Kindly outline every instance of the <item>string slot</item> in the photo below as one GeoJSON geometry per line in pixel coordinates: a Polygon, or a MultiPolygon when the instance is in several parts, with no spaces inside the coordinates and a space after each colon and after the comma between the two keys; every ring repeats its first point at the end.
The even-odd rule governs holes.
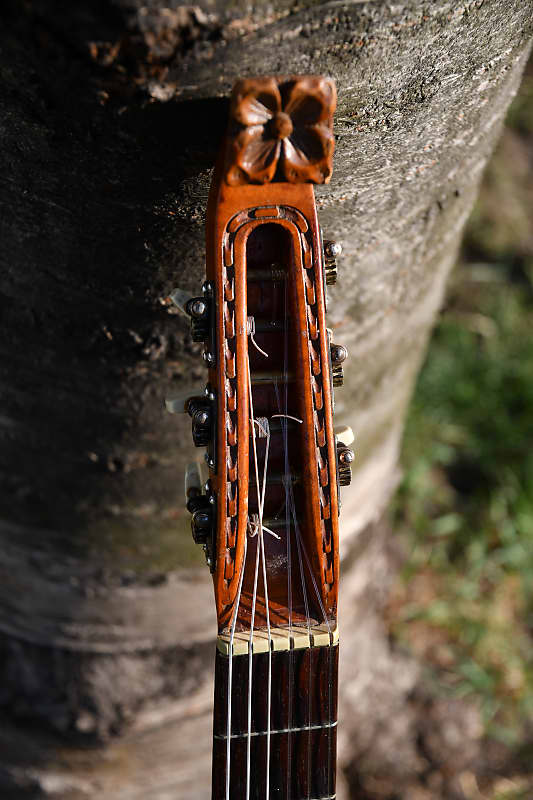
{"type": "Polygon", "coordinates": [[[285,332],[287,329],[285,322],[280,320],[273,320],[255,319],[255,325],[256,333],[266,333],[285,332]]]}
{"type": "Polygon", "coordinates": [[[248,282],[260,282],[265,281],[277,283],[286,281],[287,274],[284,269],[273,265],[271,268],[248,270],[247,277],[248,282]]]}
{"type": "Polygon", "coordinates": [[[273,473],[268,476],[266,482],[267,486],[276,485],[286,486],[288,484],[295,484],[300,483],[301,479],[301,474],[292,472],[294,473],[273,473]]]}
{"type": "Polygon", "coordinates": [[[272,384],[286,384],[295,381],[295,375],[291,372],[274,371],[272,372],[256,372],[251,374],[251,382],[253,386],[257,385],[272,384]]]}

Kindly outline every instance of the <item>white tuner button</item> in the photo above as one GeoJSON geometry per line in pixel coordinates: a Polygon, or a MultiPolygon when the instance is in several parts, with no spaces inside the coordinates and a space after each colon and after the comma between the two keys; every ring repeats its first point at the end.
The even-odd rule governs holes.
{"type": "Polygon", "coordinates": [[[344,426],[339,426],[334,429],[334,432],[338,442],[342,443],[343,445],[348,446],[354,442],[355,438],[353,431],[351,427],[346,425],[342,425],[344,426]]]}
{"type": "Polygon", "coordinates": [[[188,302],[192,299],[192,295],[190,293],[179,288],[175,288],[169,296],[174,305],[185,315],[189,315],[189,313],[186,307],[187,307],[188,302]]]}
{"type": "Polygon", "coordinates": [[[199,462],[196,461],[188,463],[185,474],[185,499],[187,503],[191,498],[196,497],[202,494],[203,482],[202,470],[199,462]]]}
{"type": "Polygon", "coordinates": [[[201,392],[190,387],[177,393],[171,397],[165,399],[165,407],[168,412],[173,414],[188,413],[188,406],[190,399],[201,392]]]}

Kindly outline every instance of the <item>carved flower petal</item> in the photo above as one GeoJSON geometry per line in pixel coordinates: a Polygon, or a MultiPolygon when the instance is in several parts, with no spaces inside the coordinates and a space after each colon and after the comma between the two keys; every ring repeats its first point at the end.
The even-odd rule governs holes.
{"type": "Polygon", "coordinates": [[[309,127],[299,128],[294,131],[290,138],[283,141],[283,171],[287,180],[291,182],[307,182],[324,183],[328,182],[332,171],[331,157],[334,149],[334,142],[333,135],[326,125],[317,125],[309,127]]]}
{"type": "Polygon", "coordinates": [[[270,120],[276,112],[281,109],[281,98],[277,82],[272,78],[259,78],[257,79],[244,79],[237,82],[232,93],[231,110],[232,117],[241,125],[248,126],[264,124],[270,120]]]}
{"type": "Polygon", "coordinates": [[[262,183],[270,182],[275,174],[280,152],[280,142],[273,139],[264,139],[264,127],[259,125],[246,128],[240,133],[235,142],[236,155],[235,163],[253,182],[262,183]]]}
{"type": "Polygon", "coordinates": [[[294,158],[297,160],[305,160],[311,163],[315,163],[330,154],[333,138],[327,126],[321,125],[295,128],[289,138],[294,150],[294,158]]]}
{"type": "Polygon", "coordinates": [[[332,116],[336,107],[336,91],[334,82],[328,78],[313,76],[304,76],[290,82],[284,92],[284,99],[283,110],[290,115],[295,126],[308,126],[323,122],[332,122],[332,116]]]}

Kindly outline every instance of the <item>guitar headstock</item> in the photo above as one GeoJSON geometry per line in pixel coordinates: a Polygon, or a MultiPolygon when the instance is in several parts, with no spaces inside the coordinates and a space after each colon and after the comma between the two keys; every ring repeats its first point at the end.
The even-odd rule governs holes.
{"type": "Polygon", "coordinates": [[[192,298],[177,289],[170,297],[191,319],[193,340],[205,342],[204,358],[209,372],[205,393],[167,402],[169,410],[183,410],[191,414],[194,444],[205,448],[209,476],[204,485],[197,463],[189,468],[186,479],[187,508],[192,512],[193,537],[203,546],[214,581],[220,652],[246,652],[254,632],[254,652],[264,640],[266,650],[309,645],[325,637],[332,645],[335,639],[339,566],[338,541],[339,486],[350,482],[350,430],[336,436],[333,426],[333,388],[341,384],[346,348],[333,343],[325,322],[327,286],[336,281],[336,260],[341,248],[332,241],[323,242],[317,218],[312,183],[326,183],[331,175],[334,144],[332,123],[337,95],[332,80],[318,76],[289,76],[239,80],[233,90],[228,131],[213,178],[207,212],[206,282],[200,295],[192,298]]]}

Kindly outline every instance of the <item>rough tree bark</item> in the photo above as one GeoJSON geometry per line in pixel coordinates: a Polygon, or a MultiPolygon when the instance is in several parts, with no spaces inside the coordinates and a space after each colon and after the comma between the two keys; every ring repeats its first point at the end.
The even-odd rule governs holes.
{"type": "Polygon", "coordinates": [[[151,0],[102,0],[60,8],[48,0],[13,1],[2,4],[0,122],[2,233],[0,289],[2,344],[0,583],[0,696],[5,716],[0,732],[0,784],[3,798],[208,798],[211,672],[214,618],[209,577],[193,550],[182,505],[182,468],[190,454],[188,429],[163,413],[163,398],[176,387],[203,381],[198,347],[190,344],[184,322],[173,314],[165,298],[176,283],[196,290],[203,270],[203,223],[208,184],[225,117],[227,92],[237,74],[324,72],[336,78],[339,95],[335,170],[332,185],[318,192],[320,218],[326,233],[344,243],[339,286],[331,293],[329,321],[350,352],[346,387],[337,393],[337,416],[358,432],[358,467],[343,511],[342,693],[341,756],[353,797],[380,797],[379,781],[394,779],[390,797],[425,768],[407,700],[417,683],[417,665],[390,651],[378,610],[392,566],[381,516],[398,478],[398,450],[406,406],[481,173],[496,140],[504,113],[517,87],[529,47],[533,0],[340,2],[278,0],[241,4],[204,0],[193,7],[151,0]],[[365,767],[375,783],[364,784],[365,767]]]}

